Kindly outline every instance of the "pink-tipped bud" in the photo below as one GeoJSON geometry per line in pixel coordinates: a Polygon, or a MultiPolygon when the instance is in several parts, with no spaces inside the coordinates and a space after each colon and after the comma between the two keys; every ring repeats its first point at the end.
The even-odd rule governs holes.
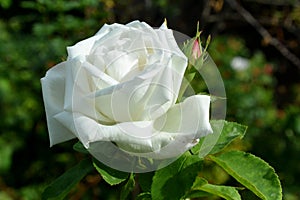
{"type": "Polygon", "coordinates": [[[192,50],[192,54],[195,59],[197,59],[201,56],[201,52],[202,53],[200,48],[202,47],[200,45],[197,37],[194,42],[192,50]]]}

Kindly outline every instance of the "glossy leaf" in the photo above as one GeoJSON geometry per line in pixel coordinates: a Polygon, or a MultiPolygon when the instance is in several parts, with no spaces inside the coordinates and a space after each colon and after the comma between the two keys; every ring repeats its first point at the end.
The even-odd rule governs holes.
{"type": "MultiPolygon", "coordinates": [[[[214,154],[219,152],[222,150],[235,139],[238,138],[243,138],[246,132],[247,128],[247,126],[242,125],[235,122],[230,122],[224,121],[223,130],[222,128],[222,133],[218,139],[217,143],[216,144],[210,152],[210,154],[214,154]]],[[[220,120],[218,121],[214,121],[213,120],[212,125],[214,129],[220,129],[218,128],[222,127],[222,121],[220,120]]]]}
{"type": "Polygon", "coordinates": [[[196,155],[190,155],[186,153],[177,160],[168,166],[157,171],[156,172],[153,179],[151,190],[152,199],[160,200],[169,199],[175,200],[177,199],[181,199],[190,188],[193,184],[195,178],[202,167],[203,160],[196,155]]]}
{"type": "Polygon", "coordinates": [[[195,146],[191,151],[195,154],[199,154],[200,157],[204,157],[209,154],[214,154],[219,152],[225,148],[228,145],[235,139],[238,138],[242,138],[245,134],[247,127],[243,125],[239,124],[235,122],[229,122],[222,120],[212,120],[210,122],[213,130],[213,134],[208,135],[200,140],[199,144],[195,146]]]}
{"type": "Polygon", "coordinates": [[[229,174],[235,178],[239,182],[255,194],[262,199],[273,200],[282,200],[282,191],[280,182],[273,168],[267,163],[261,159],[249,153],[238,151],[231,151],[215,156],[210,156],[210,158],[226,171],[229,174]]]}
{"type": "MultiPolygon", "coordinates": [[[[227,200],[241,200],[241,199],[240,195],[235,187],[225,186],[221,185],[217,185],[209,184],[205,179],[198,177],[197,177],[195,181],[192,189],[194,190],[198,190],[213,194],[214,195],[221,197],[227,200]]],[[[193,195],[193,198],[199,197],[203,197],[202,195],[204,194],[200,193],[199,194],[200,196],[193,195]]]]}
{"type": "Polygon", "coordinates": [[[193,190],[191,191],[186,195],[186,199],[197,199],[205,197],[212,197],[213,195],[207,192],[206,192],[199,190],[193,190]]]}

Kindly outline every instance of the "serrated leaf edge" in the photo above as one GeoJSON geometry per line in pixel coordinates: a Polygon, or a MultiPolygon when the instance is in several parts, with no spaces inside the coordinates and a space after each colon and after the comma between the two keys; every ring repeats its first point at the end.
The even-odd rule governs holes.
{"type": "MultiPolygon", "coordinates": [[[[253,185],[250,181],[242,177],[233,171],[225,162],[218,160],[216,156],[214,156],[210,155],[209,158],[215,162],[221,167],[229,174],[233,177],[239,182],[254,193],[255,194],[262,199],[266,199],[266,198],[263,193],[260,192],[258,188],[253,185]],[[248,185],[244,185],[243,183],[244,182],[248,185]],[[223,167],[224,166],[226,167],[223,167]]],[[[260,160],[262,162],[266,164],[274,173],[277,179],[275,179],[279,182],[280,190],[280,199],[282,199],[282,189],[281,184],[280,184],[278,175],[275,172],[274,168],[262,159],[250,153],[248,153],[240,151],[235,151],[238,152],[239,152],[250,155],[250,156],[260,160]]],[[[233,152],[232,150],[231,152],[233,152]]]]}

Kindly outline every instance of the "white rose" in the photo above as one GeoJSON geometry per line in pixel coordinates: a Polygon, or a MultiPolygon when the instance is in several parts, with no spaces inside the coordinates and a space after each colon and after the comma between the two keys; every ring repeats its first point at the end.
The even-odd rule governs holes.
{"type": "Polygon", "coordinates": [[[190,96],[180,103],[176,102],[180,87],[187,64],[187,59],[178,46],[174,38],[172,31],[163,24],[160,28],[154,29],[145,23],[135,21],[125,25],[118,24],[104,25],[95,35],[68,48],[68,56],[67,60],[50,69],[41,80],[51,146],[77,137],[87,149],[96,154],[99,149],[91,148],[93,144],[103,141],[111,142],[123,151],[138,156],[157,159],[169,158],[178,156],[196,144],[199,138],[213,132],[209,123],[209,113],[210,97],[203,95],[190,96]]]}

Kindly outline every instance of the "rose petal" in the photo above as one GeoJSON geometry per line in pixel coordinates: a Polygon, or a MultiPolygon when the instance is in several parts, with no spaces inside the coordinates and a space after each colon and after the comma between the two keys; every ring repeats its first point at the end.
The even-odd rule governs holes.
{"type": "Polygon", "coordinates": [[[105,89],[96,93],[95,100],[97,110],[110,118],[118,122],[124,122],[146,120],[151,120],[165,113],[176,101],[186,63],[184,58],[178,58],[176,62],[174,56],[169,54],[169,59],[165,59],[164,63],[155,63],[152,67],[148,66],[140,75],[136,76],[133,80],[125,82],[114,87],[113,88],[105,89]],[[173,70],[172,67],[175,64],[181,65],[183,69],[179,75],[178,70],[173,70]],[[104,92],[109,90],[110,93],[104,92]]]}
{"type": "Polygon", "coordinates": [[[95,70],[92,65],[87,63],[83,63],[79,57],[77,57],[74,59],[66,61],[66,80],[65,87],[64,106],[64,110],[70,112],[78,112],[98,121],[99,123],[110,124],[115,122],[112,118],[108,118],[107,116],[95,109],[95,104],[94,91],[102,87],[108,88],[112,85],[119,83],[113,79],[105,74],[98,71],[99,73],[92,76],[89,74],[95,70]]]}
{"type": "MultiPolygon", "coordinates": [[[[129,149],[134,149],[139,152],[148,151],[152,151],[153,149],[152,139],[151,138],[153,134],[152,131],[154,131],[153,126],[151,121],[127,122],[109,126],[100,124],[94,120],[79,113],[72,113],[64,111],[54,116],[54,118],[61,122],[68,129],[76,134],[76,135],[86,148],[89,148],[90,143],[100,141],[111,141],[125,145],[129,149]],[[140,134],[143,133],[143,135],[140,134]]],[[[172,139],[169,134],[163,134],[159,136],[159,142],[154,143],[157,145],[156,149],[161,147],[158,145],[165,144],[172,139]]]]}
{"type": "Polygon", "coordinates": [[[109,126],[103,125],[98,123],[94,120],[79,113],[61,112],[54,117],[67,127],[70,131],[74,132],[87,149],[91,143],[102,141],[111,141],[117,143],[120,148],[132,155],[158,159],[170,158],[178,156],[196,144],[198,138],[202,137],[213,132],[209,123],[209,109],[210,97],[203,95],[197,95],[188,98],[183,102],[174,106],[164,115],[157,119],[154,123],[151,121],[127,122],[109,126]]]}
{"type": "Polygon", "coordinates": [[[213,133],[209,121],[209,115],[210,97],[206,95],[194,95],[187,98],[181,103],[176,104],[168,110],[168,112],[156,119],[154,123],[154,127],[159,130],[166,132],[173,133],[178,133],[182,135],[194,135],[193,138],[199,138],[205,136],[210,133],[213,133]]]}
{"type": "Polygon", "coordinates": [[[41,79],[42,88],[43,96],[45,107],[46,114],[49,133],[50,142],[50,146],[69,140],[75,137],[74,134],[67,129],[60,123],[52,117],[63,111],[64,104],[65,72],[65,62],[59,64],[47,71],[46,76],[41,79]]]}
{"type": "Polygon", "coordinates": [[[110,25],[104,24],[100,30],[93,36],[79,42],[73,46],[67,47],[68,57],[69,60],[78,56],[85,56],[89,55],[96,41],[100,39],[105,39],[105,36],[109,33],[111,32],[112,26],[119,26],[115,24],[114,25],[110,25]]]}
{"type": "Polygon", "coordinates": [[[130,153],[137,156],[152,158],[155,159],[165,159],[179,156],[192,147],[198,143],[198,139],[207,135],[213,132],[211,126],[209,122],[209,111],[210,97],[205,95],[195,95],[187,98],[184,102],[177,104],[170,108],[166,114],[155,120],[154,124],[154,128],[157,130],[155,135],[152,138],[152,145],[154,151],[149,153],[130,153]],[[172,136],[167,145],[160,143],[160,137],[165,135],[172,136]]]}
{"type": "Polygon", "coordinates": [[[138,58],[136,54],[132,53],[125,53],[118,50],[114,50],[107,53],[106,56],[108,66],[106,69],[107,74],[115,79],[115,80],[120,81],[124,78],[123,77],[135,68],[138,68],[138,58]]]}

